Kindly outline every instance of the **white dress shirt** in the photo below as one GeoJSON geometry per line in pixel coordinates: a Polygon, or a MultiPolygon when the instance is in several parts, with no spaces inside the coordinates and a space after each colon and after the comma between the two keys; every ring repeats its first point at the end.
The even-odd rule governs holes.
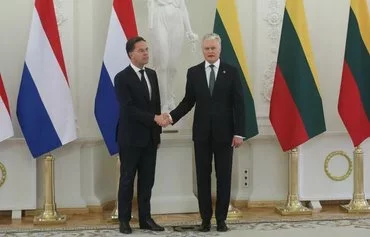
{"type": "MultiPolygon", "coordinates": [[[[209,88],[209,85],[211,69],[210,65],[212,65],[207,61],[205,61],[205,68],[207,80],[207,84],[209,88]]],[[[215,81],[217,78],[218,72],[220,64],[220,59],[218,59],[214,64],[213,62],[214,67],[213,68],[215,75],[215,81]]]]}
{"type": "MultiPolygon", "coordinates": [[[[145,70],[144,71],[144,77],[147,83],[149,92],[149,98],[151,98],[152,92],[151,84],[150,83],[147,75],[145,69],[145,67],[141,69],[145,70]]],[[[131,63],[130,65],[134,70],[138,76],[138,79],[141,80],[141,75],[140,70],[142,70],[131,63]]]]}

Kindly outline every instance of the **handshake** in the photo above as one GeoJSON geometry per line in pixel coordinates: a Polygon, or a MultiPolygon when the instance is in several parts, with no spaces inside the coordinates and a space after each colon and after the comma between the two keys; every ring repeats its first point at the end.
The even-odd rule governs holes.
{"type": "Polygon", "coordinates": [[[160,115],[155,115],[154,120],[159,126],[163,127],[167,127],[168,125],[173,123],[171,116],[167,113],[163,113],[160,115]]]}

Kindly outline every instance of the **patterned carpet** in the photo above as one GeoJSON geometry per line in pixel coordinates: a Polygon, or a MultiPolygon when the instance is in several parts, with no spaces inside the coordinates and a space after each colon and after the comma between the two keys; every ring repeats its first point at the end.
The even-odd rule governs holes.
{"type": "MultiPolygon", "coordinates": [[[[214,225],[212,227],[211,232],[205,233],[189,230],[177,231],[171,226],[166,226],[165,232],[155,232],[140,230],[134,227],[133,232],[130,236],[143,237],[157,236],[174,237],[216,236],[233,237],[246,237],[244,236],[263,237],[272,236],[276,237],[280,236],[289,237],[297,236],[302,237],[325,237],[329,236],[342,237],[354,236],[355,237],[370,237],[370,219],[357,219],[355,220],[339,220],[317,221],[299,221],[259,223],[229,224],[230,231],[223,233],[217,232],[214,225]]],[[[52,236],[59,237],[72,236],[80,237],[125,236],[119,233],[117,225],[104,225],[106,226],[68,228],[40,229],[15,230],[9,229],[0,229],[0,236],[7,236],[21,237],[25,236],[38,237],[47,237],[52,236]]]]}

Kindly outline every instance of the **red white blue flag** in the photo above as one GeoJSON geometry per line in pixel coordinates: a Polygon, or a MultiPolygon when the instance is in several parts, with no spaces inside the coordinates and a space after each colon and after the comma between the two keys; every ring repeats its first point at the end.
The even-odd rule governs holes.
{"type": "Polygon", "coordinates": [[[95,100],[95,116],[106,145],[110,154],[114,155],[118,153],[118,146],[116,140],[116,130],[119,114],[119,107],[114,88],[114,79],[115,75],[129,65],[130,61],[127,55],[125,47],[127,39],[137,36],[137,30],[132,0],[114,0],[112,10],[107,38],[106,43],[104,56],[99,83],[95,100]]]}
{"type": "Polygon", "coordinates": [[[36,158],[76,139],[75,115],[73,109],[72,98],[65,64],[59,35],[53,0],[35,0],[34,8],[29,38],[17,104],[17,116],[24,136],[32,155],[36,158]]]}
{"type": "Polygon", "coordinates": [[[13,128],[11,120],[10,109],[6,91],[2,80],[1,73],[0,75],[0,142],[8,138],[13,136],[13,128]]]}

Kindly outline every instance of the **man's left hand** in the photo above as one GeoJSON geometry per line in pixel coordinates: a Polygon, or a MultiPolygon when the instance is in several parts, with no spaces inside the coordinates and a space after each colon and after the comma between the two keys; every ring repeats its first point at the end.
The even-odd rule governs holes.
{"type": "Polygon", "coordinates": [[[232,142],[232,147],[237,148],[242,145],[243,141],[243,138],[235,136],[234,135],[232,142]]]}

